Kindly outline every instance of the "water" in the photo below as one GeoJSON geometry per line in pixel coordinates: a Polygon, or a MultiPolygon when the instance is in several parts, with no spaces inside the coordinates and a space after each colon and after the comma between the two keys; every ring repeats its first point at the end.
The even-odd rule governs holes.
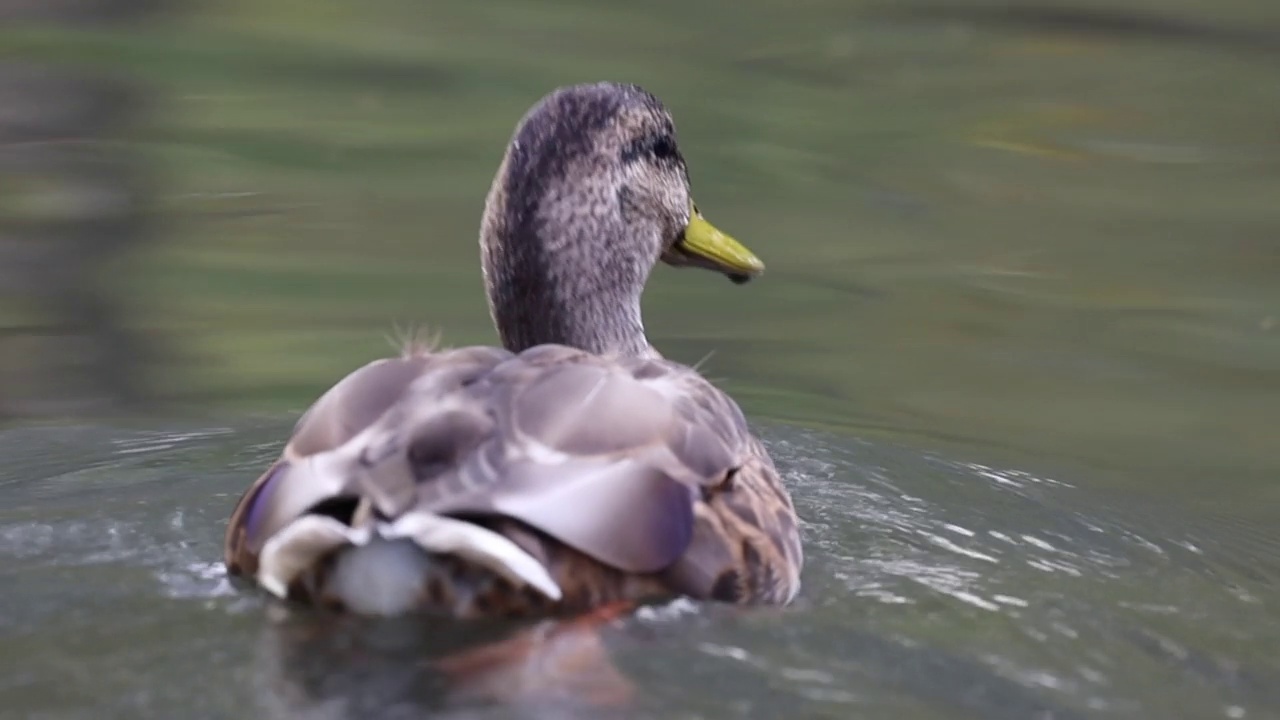
{"type": "MultiPolygon", "coordinates": [[[[985,717],[1280,717],[1280,667],[1272,652],[1280,636],[1272,611],[1280,570],[1274,533],[1246,525],[1181,515],[1169,506],[1120,504],[1063,479],[957,461],[912,450],[779,426],[762,429],[798,501],[810,554],[802,599],[786,611],[740,611],[679,602],[653,608],[602,631],[609,660],[633,690],[622,717],[985,717]]],[[[90,428],[12,431],[0,437],[5,456],[27,459],[2,475],[6,505],[0,516],[4,552],[3,695],[13,717],[419,717],[427,709],[448,717],[562,716],[565,706],[539,697],[495,710],[469,698],[427,666],[437,656],[519,632],[520,628],[449,628],[424,622],[341,623],[293,613],[228,585],[217,562],[225,513],[248,474],[273,454],[259,439],[288,429],[281,423],[167,433],[106,431],[90,428]]],[[[566,670],[550,674],[564,686],[574,681],[566,670]]]]}
{"type": "MultiPolygon", "coordinates": [[[[98,271],[120,327],[97,335],[57,327],[57,283],[7,269],[31,247],[0,238],[0,414],[62,416],[122,377],[170,403],[124,420],[9,424],[0,444],[0,717],[531,717],[1280,718],[1279,530],[1280,343],[1279,84],[1280,15],[1267,3],[1128,2],[1102,10],[1031,3],[1014,12],[969,5],[744,2],[731,14],[715,3],[368,2],[273,0],[181,8],[152,27],[79,33],[5,29],[0,47],[34,60],[91,64],[126,79],[144,99],[126,139],[110,145],[146,171],[153,233],[98,271]],[[646,299],[646,327],[666,355],[703,366],[745,406],[786,476],[804,523],[808,559],[800,601],[779,612],[672,604],[585,633],[566,629],[339,622],[287,611],[225,581],[219,562],[223,524],[237,496],[277,451],[299,409],[345,371],[387,351],[386,334],[425,323],[455,344],[493,341],[480,289],[475,233],[484,192],[515,119],[549,87],[603,77],[643,82],[673,107],[701,209],[768,262],[766,277],[741,289],[697,271],[658,271],[646,299]],[[506,639],[506,665],[448,680],[440,659],[506,639]],[[128,336],[154,345],[138,358],[119,352],[128,336]],[[496,707],[474,697],[501,690],[496,707]]],[[[0,215],[48,207],[36,183],[0,215]]],[[[21,174],[0,154],[0,181],[21,174]]]]}

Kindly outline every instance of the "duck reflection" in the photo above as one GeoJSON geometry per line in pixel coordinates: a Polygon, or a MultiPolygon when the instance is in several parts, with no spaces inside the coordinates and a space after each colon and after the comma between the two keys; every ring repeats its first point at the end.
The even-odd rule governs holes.
{"type": "Polygon", "coordinates": [[[264,627],[257,694],[266,717],[317,718],[491,717],[494,711],[505,717],[619,717],[631,704],[635,688],[610,659],[605,639],[611,625],[627,608],[611,607],[568,620],[547,620],[536,623],[461,623],[424,617],[375,620],[298,611],[273,606],[272,621],[264,627]]]}

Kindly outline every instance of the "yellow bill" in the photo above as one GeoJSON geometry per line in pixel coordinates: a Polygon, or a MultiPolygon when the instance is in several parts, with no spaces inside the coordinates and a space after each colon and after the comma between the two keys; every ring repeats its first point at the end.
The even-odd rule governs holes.
{"type": "Polygon", "coordinates": [[[732,237],[722,232],[703,217],[695,205],[691,202],[689,223],[682,236],[663,256],[663,261],[675,266],[695,266],[723,273],[736,283],[743,283],[762,273],[765,267],[763,262],[752,252],[732,237]]]}

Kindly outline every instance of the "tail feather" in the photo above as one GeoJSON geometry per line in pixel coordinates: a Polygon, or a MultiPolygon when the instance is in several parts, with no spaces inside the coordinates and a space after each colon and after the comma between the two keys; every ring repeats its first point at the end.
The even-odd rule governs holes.
{"type": "Polygon", "coordinates": [[[264,546],[257,575],[260,584],[274,594],[286,598],[289,588],[308,577],[310,568],[327,567],[321,582],[322,594],[359,614],[394,615],[413,610],[432,594],[429,584],[434,578],[449,584],[462,579],[450,577],[456,563],[444,562],[450,556],[504,579],[517,587],[529,587],[551,601],[561,600],[562,591],[542,564],[506,537],[471,522],[415,511],[390,522],[356,528],[324,515],[307,515],[291,523],[264,546]],[[329,564],[320,561],[327,557],[333,558],[329,564]]]}
{"type": "Polygon", "coordinates": [[[325,595],[340,600],[349,611],[364,615],[393,616],[409,612],[420,605],[425,588],[425,581],[432,569],[432,558],[408,539],[388,540],[377,538],[365,545],[351,546],[340,551],[326,579],[325,595]]]}

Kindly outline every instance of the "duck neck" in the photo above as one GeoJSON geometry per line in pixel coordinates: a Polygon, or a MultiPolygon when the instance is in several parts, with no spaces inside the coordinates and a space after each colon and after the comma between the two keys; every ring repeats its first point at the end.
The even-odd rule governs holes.
{"type": "Polygon", "coordinates": [[[487,228],[482,245],[483,271],[491,316],[505,349],[517,352],[539,344],[556,343],[603,355],[656,356],[645,335],[641,309],[641,295],[653,260],[616,251],[630,246],[625,242],[601,242],[600,238],[555,233],[554,241],[531,233],[488,234],[497,228],[487,228]]]}
{"type": "Polygon", "coordinates": [[[551,281],[522,285],[527,290],[517,293],[491,293],[491,307],[494,321],[504,347],[515,352],[537,345],[551,343],[566,345],[597,354],[644,356],[652,354],[652,349],[645,335],[641,314],[639,298],[622,298],[602,294],[582,294],[580,288],[561,285],[551,281]]]}

